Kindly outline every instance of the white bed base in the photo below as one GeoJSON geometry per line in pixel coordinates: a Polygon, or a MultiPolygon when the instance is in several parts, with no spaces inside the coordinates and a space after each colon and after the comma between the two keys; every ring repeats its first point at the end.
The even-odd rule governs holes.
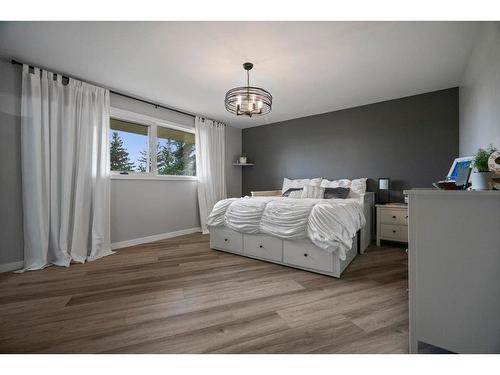
{"type": "Polygon", "coordinates": [[[372,236],[372,221],[374,202],[374,193],[366,193],[364,205],[366,224],[353,239],[353,245],[346,255],[346,259],[342,260],[337,256],[315,246],[309,239],[291,240],[285,240],[265,234],[246,234],[234,231],[226,227],[210,227],[210,247],[214,249],[291,267],[340,278],[342,273],[358,253],[363,253],[370,244],[372,236]]]}

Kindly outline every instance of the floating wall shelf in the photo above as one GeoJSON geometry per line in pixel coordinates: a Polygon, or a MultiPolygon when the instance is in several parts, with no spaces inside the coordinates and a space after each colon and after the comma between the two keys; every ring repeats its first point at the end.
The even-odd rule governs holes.
{"type": "Polygon", "coordinates": [[[252,163],[233,163],[233,166],[254,166],[254,164],[252,163]]]}

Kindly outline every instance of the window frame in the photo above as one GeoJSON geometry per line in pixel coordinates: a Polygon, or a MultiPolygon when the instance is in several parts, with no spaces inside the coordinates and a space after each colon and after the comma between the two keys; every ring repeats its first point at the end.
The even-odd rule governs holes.
{"type": "MultiPolygon", "coordinates": [[[[157,154],[156,149],[158,140],[157,135],[157,130],[158,126],[195,134],[195,129],[184,125],[159,119],[154,117],[114,107],[110,107],[110,118],[136,123],[140,125],[148,126],[148,138],[150,167],[148,172],[139,172],[135,171],[124,174],[119,171],[110,171],[110,175],[112,179],[135,180],[173,180],[196,181],[198,176],[172,175],[158,175],[157,170],[157,154]]],[[[111,131],[110,122],[109,127],[109,131],[111,131]]]]}

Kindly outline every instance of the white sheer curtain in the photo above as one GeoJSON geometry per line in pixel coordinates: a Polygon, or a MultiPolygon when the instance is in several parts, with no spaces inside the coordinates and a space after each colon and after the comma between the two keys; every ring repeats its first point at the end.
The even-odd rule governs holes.
{"type": "Polygon", "coordinates": [[[196,117],[195,122],[196,150],[196,172],[198,183],[198,196],[201,226],[202,230],[204,234],[208,233],[207,226],[207,218],[216,202],[227,197],[226,196],[225,163],[225,125],[212,120],[196,117]]]}
{"type": "Polygon", "coordinates": [[[108,138],[109,118],[109,91],[71,78],[66,86],[62,84],[61,76],[35,68],[31,74],[28,66],[24,65],[22,74],[21,137],[23,198],[24,230],[24,270],[40,269],[51,264],[67,266],[72,262],[83,262],[111,254],[110,245],[110,192],[108,138]]]}

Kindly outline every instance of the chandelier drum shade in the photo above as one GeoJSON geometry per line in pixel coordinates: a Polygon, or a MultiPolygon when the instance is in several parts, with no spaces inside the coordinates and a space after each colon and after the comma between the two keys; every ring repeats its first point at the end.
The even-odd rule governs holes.
{"type": "Polygon", "coordinates": [[[247,62],[243,64],[243,68],[247,71],[247,86],[237,87],[229,90],[225,96],[225,107],[227,111],[238,116],[248,116],[248,117],[264,115],[270,112],[272,107],[272,95],[267,91],[258,87],[249,86],[249,72],[253,67],[252,63],[247,62]]]}

